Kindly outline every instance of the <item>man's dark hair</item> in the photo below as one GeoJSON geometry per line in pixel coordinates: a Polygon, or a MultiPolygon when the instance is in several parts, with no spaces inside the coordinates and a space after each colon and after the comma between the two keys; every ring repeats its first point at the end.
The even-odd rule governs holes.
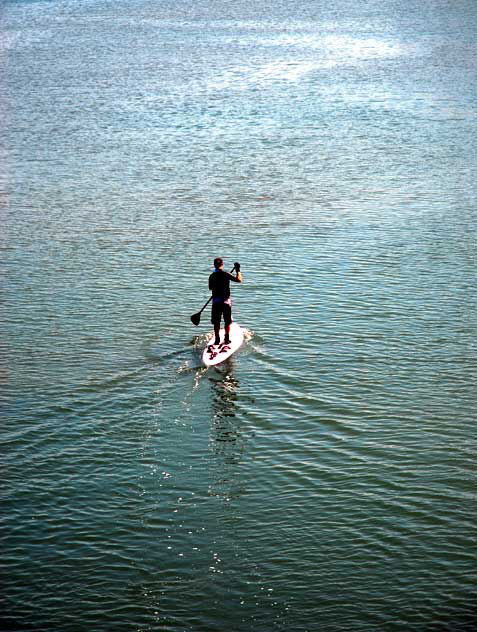
{"type": "Polygon", "coordinates": [[[219,268],[224,264],[223,259],[219,257],[218,257],[214,259],[214,267],[218,269],[219,268]]]}

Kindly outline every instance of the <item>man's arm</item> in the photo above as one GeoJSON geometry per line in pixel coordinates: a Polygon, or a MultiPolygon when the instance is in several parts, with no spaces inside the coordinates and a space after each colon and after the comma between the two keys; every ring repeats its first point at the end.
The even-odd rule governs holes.
{"type": "Polygon", "coordinates": [[[234,276],[230,273],[228,273],[230,280],[241,283],[242,281],[242,275],[240,269],[240,263],[236,262],[232,271],[235,271],[236,275],[237,276],[234,276]]]}
{"type": "Polygon", "coordinates": [[[230,281],[242,283],[242,275],[240,271],[236,271],[236,276],[235,276],[231,273],[226,272],[230,281]]]}

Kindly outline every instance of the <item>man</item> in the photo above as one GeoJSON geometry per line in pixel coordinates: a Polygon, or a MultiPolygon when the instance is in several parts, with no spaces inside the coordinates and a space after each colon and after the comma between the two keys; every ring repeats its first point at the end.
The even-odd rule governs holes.
{"type": "Polygon", "coordinates": [[[242,276],[240,270],[240,263],[236,262],[233,269],[236,273],[236,276],[224,270],[224,263],[223,259],[218,257],[214,259],[214,271],[209,277],[209,288],[212,292],[212,306],[211,321],[214,326],[215,340],[214,345],[220,345],[220,329],[222,316],[225,324],[225,333],[224,344],[230,344],[230,328],[232,321],[232,303],[230,293],[230,281],[242,283],[242,276]]]}

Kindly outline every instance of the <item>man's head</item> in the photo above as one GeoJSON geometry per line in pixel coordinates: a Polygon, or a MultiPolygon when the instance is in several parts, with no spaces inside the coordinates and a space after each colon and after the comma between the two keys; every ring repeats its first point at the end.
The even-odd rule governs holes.
{"type": "Polygon", "coordinates": [[[224,266],[224,262],[222,258],[218,257],[214,259],[214,267],[217,269],[219,269],[223,267],[224,266]]]}

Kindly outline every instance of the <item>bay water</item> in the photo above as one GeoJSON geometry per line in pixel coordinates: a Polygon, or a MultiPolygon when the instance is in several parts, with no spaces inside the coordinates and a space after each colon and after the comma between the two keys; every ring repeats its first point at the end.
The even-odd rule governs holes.
{"type": "Polygon", "coordinates": [[[117,0],[3,0],[0,10],[3,139],[0,152],[0,242],[3,277],[1,376],[3,628],[12,632],[234,631],[355,632],[389,631],[468,632],[477,627],[476,516],[476,178],[477,4],[472,0],[250,1],[117,0]],[[227,270],[240,260],[245,282],[233,286],[234,317],[246,330],[246,344],[229,362],[209,371],[200,366],[200,351],[211,329],[207,308],[197,329],[189,320],[208,298],[207,280],[215,256],[224,256],[227,270]]]}

